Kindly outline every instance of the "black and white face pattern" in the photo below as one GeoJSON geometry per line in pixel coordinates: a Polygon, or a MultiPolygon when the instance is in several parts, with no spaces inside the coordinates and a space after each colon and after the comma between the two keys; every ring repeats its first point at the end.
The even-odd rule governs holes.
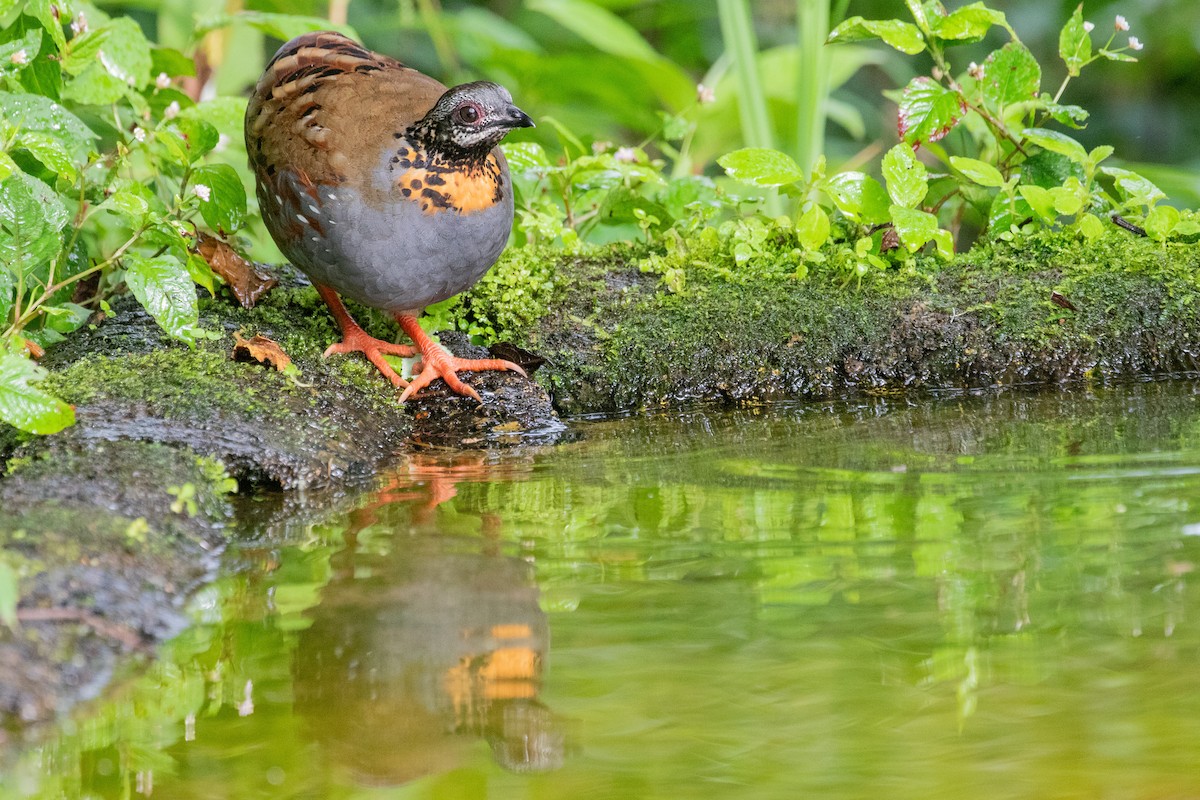
{"type": "Polygon", "coordinates": [[[503,87],[492,82],[480,81],[452,87],[441,97],[422,122],[427,123],[439,147],[470,153],[487,152],[502,140],[511,129],[522,127],[532,127],[534,123],[530,117],[514,105],[510,93],[503,87]]]}

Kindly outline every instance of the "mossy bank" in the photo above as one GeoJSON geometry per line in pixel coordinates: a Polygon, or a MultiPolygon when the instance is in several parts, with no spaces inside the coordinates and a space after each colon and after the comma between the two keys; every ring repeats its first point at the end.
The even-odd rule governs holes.
{"type": "MultiPolygon", "coordinates": [[[[398,406],[394,389],[359,356],[320,357],[338,332],[313,289],[292,274],[251,311],[223,296],[202,302],[204,336],[193,348],[170,341],[133,302],[116,302],[115,313],[50,349],[42,363],[52,372],[44,387],[76,406],[77,425],[53,437],[37,438],[0,430],[0,564],[19,585],[18,627],[0,635],[0,664],[9,669],[0,714],[6,721],[48,719],[103,685],[125,652],[151,645],[178,628],[180,602],[209,575],[225,537],[238,525],[235,496],[352,486],[415,447],[479,447],[551,441],[562,428],[554,413],[578,414],[698,401],[743,402],[906,391],[963,390],[1068,381],[1091,382],[1195,374],[1200,367],[1200,248],[1193,242],[1156,243],[1115,229],[1093,243],[1062,232],[979,248],[949,263],[918,257],[900,269],[859,273],[837,263],[800,264],[785,231],[760,239],[749,252],[732,241],[707,235],[657,246],[621,244],[575,252],[533,248],[511,250],[471,293],[432,310],[434,322],[459,329],[442,339],[463,356],[488,343],[496,354],[539,368],[532,383],[511,372],[469,375],[485,400],[482,406],[437,388],[407,407],[398,406]],[[277,342],[296,368],[234,359],[236,339],[261,334],[277,342]]],[[[374,334],[393,337],[396,330],[382,316],[354,308],[374,334]]]]}

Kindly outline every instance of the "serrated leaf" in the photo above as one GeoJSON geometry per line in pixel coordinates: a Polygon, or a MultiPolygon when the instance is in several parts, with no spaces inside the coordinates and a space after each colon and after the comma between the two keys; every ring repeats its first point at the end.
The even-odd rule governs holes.
{"type": "Polygon", "coordinates": [[[150,45],[136,21],[127,17],[117,17],[81,37],[88,40],[88,53],[72,61],[76,40],[72,40],[72,54],[65,63],[79,70],[74,80],[67,82],[63,92],[63,97],[83,104],[108,105],[126,97],[132,102],[145,100],[136,92],[150,80],[151,57],[150,45]],[[95,53],[90,52],[94,43],[95,53]]]}
{"type": "Polygon", "coordinates": [[[1021,131],[1020,138],[1046,150],[1064,155],[1072,161],[1078,164],[1087,164],[1088,152],[1078,141],[1060,132],[1037,128],[1026,128],[1021,131]]]}
{"type": "Polygon", "coordinates": [[[976,159],[951,155],[950,160],[953,167],[973,182],[982,186],[996,188],[1004,184],[1004,177],[997,168],[990,164],[976,159]]]}
{"type": "Polygon", "coordinates": [[[126,270],[125,280],[128,287],[142,305],[168,334],[189,343],[195,339],[195,326],[198,320],[198,311],[195,287],[184,264],[175,256],[167,254],[149,258],[130,253],[122,259],[126,270]]]}
{"type": "Polygon", "coordinates": [[[207,201],[202,198],[199,205],[201,213],[206,223],[214,230],[223,233],[233,233],[241,227],[245,219],[247,204],[247,197],[245,189],[236,171],[228,164],[215,164],[198,167],[193,173],[192,185],[195,190],[200,186],[206,186],[209,190],[209,197],[207,201]]]}
{"type": "Polygon", "coordinates": [[[1114,167],[1102,167],[1101,172],[1113,178],[1117,187],[1126,198],[1147,206],[1152,206],[1159,201],[1166,198],[1166,194],[1148,179],[1134,172],[1114,167]]]}
{"type": "Polygon", "coordinates": [[[880,39],[898,51],[913,55],[923,52],[925,48],[924,38],[919,28],[914,25],[898,20],[867,20],[858,15],[846,20],[837,26],[829,35],[826,43],[844,43],[880,39]]]}
{"type": "Polygon", "coordinates": [[[1046,93],[1042,93],[1039,99],[1043,107],[1052,119],[1070,128],[1081,129],[1089,116],[1089,112],[1080,106],[1059,104],[1053,101],[1052,97],[1046,93]]]}
{"type": "Polygon", "coordinates": [[[58,140],[46,134],[38,132],[26,132],[18,136],[14,147],[23,148],[48,169],[56,174],[73,181],[78,176],[78,171],[66,147],[58,140]]]}
{"type": "MultiPolygon", "coordinates": [[[[7,68],[19,70],[33,61],[37,56],[42,47],[43,33],[40,28],[32,28],[21,38],[0,44],[0,64],[7,68]],[[25,57],[22,63],[15,62],[13,57],[23,51],[25,57]]],[[[0,19],[4,19],[4,14],[0,13],[0,19]]]]}
{"type": "Polygon", "coordinates": [[[1068,178],[1074,177],[1083,181],[1085,174],[1083,166],[1060,154],[1046,150],[1041,150],[1024,161],[1021,166],[1021,183],[1028,185],[1035,185],[1045,188],[1050,188],[1063,185],[1068,178]]]}
{"type": "Polygon", "coordinates": [[[1084,21],[1082,17],[1082,6],[1081,2],[1060,32],[1059,45],[1059,53],[1067,67],[1069,76],[1078,76],[1083,66],[1090,60],[1092,52],[1092,45],[1088,31],[1084,28],[1084,21]]]}
{"type": "Polygon", "coordinates": [[[1015,103],[1029,101],[1037,96],[1040,89],[1041,69],[1036,59],[1024,44],[1014,41],[1007,44],[990,54],[984,63],[984,77],[979,85],[987,105],[996,110],[1015,103]]]}
{"type": "Polygon", "coordinates": [[[149,210],[149,205],[143,197],[136,193],[127,189],[118,189],[96,208],[109,210],[131,218],[136,222],[146,215],[149,210]]]}
{"type": "Polygon", "coordinates": [[[0,118],[19,131],[44,133],[60,141],[76,156],[84,152],[92,141],[97,138],[95,133],[76,116],[61,105],[47,97],[32,94],[0,92],[0,118]]]}
{"type": "Polygon", "coordinates": [[[967,106],[958,95],[927,77],[913,78],[904,90],[898,109],[898,127],[900,138],[913,145],[937,141],[946,136],[966,113],[967,106]]]}
{"type": "Polygon", "coordinates": [[[717,162],[730,176],[742,182],[757,186],[770,187],[781,186],[805,180],[804,172],[794,160],[786,154],[769,148],[744,148],[720,157],[717,162]]]}
{"type": "Polygon", "coordinates": [[[0,183],[0,267],[16,275],[26,274],[56,258],[62,245],[61,231],[70,216],[57,195],[44,184],[22,172],[17,172],[0,183]]]}
{"type": "Polygon", "coordinates": [[[191,118],[180,118],[172,121],[170,126],[181,138],[183,145],[182,151],[185,155],[188,164],[194,164],[218,145],[220,135],[216,127],[202,120],[191,118]]]}
{"type": "Polygon", "coordinates": [[[910,252],[915,252],[920,249],[933,238],[938,229],[937,216],[920,210],[898,205],[893,205],[890,210],[895,229],[906,249],[910,252]]]}
{"type": "Polygon", "coordinates": [[[12,426],[24,431],[41,435],[53,434],[73,424],[75,420],[73,407],[34,386],[46,375],[45,370],[24,356],[4,351],[0,356],[0,419],[12,426]]]}
{"type": "Polygon", "coordinates": [[[909,145],[902,143],[893,147],[884,157],[882,163],[882,172],[885,179],[888,193],[895,204],[909,208],[915,208],[922,202],[928,190],[927,171],[924,165],[916,159],[909,145]]]}
{"type": "Polygon", "coordinates": [[[803,248],[809,251],[819,250],[829,239],[830,223],[825,211],[814,202],[800,217],[797,221],[795,230],[798,238],[803,248]]]}
{"type": "Polygon", "coordinates": [[[940,39],[965,44],[982,40],[993,25],[1008,26],[1004,13],[987,7],[983,2],[976,2],[958,9],[944,17],[936,18],[933,27],[934,34],[940,39]]]}

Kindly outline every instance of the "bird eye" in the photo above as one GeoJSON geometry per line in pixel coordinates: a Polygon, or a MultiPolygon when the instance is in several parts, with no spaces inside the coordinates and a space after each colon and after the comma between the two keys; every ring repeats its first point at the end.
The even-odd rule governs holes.
{"type": "Polygon", "coordinates": [[[465,103],[454,110],[454,114],[456,121],[465,124],[472,125],[478,122],[482,116],[481,111],[478,105],[473,103],[465,103]]]}

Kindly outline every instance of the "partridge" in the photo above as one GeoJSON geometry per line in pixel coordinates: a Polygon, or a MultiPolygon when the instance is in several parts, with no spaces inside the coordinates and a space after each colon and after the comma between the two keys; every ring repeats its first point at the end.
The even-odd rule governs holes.
{"type": "Polygon", "coordinates": [[[340,33],[320,32],[300,36],[282,45],[268,64],[248,104],[245,120],[246,142],[264,223],[283,254],[308,275],[340,326],[343,338],[324,353],[362,352],[396,387],[404,387],[401,403],[440,376],[455,392],[480,400],[478,393],[456,376],[458,371],[507,369],[525,373],[511,361],[458,359],[429,338],[417,323],[424,308],[472,287],[495,262],[507,243],[515,214],[508,166],[498,144],[511,129],[534,126],[529,116],[515,106],[507,89],[483,80],[451,88],[393,59],[367,50],[340,33]],[[340,295],[392,314],[415,348],[370,337],[350,316],[340,295]],[[388,364],[383,355],[413,356],[421,354],[410,384],[388,364]]]}

